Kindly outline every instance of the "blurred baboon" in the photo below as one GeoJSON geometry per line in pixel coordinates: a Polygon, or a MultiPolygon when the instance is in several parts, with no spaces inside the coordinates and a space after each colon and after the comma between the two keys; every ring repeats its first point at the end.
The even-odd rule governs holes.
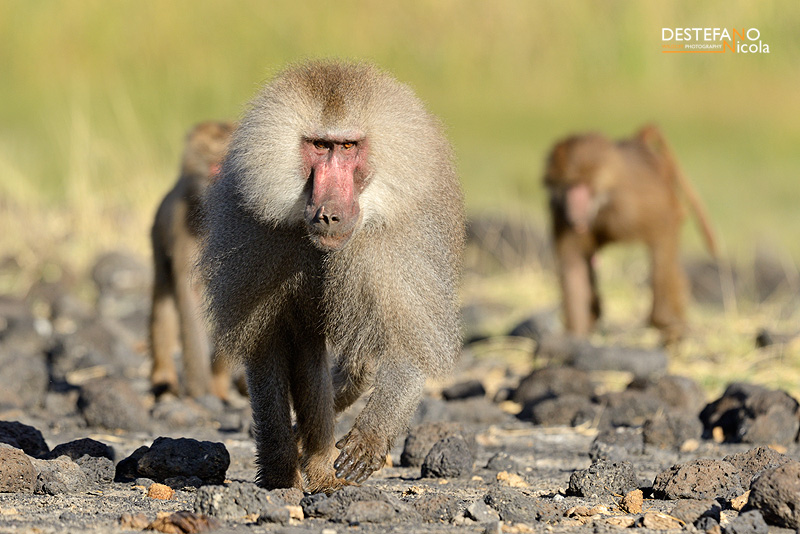
{"type": "Polygon", "coordinates": [[[600,305],[593,262],[594,252],[608,243],[618,241],[643,241],[649,249],[652,272],[653,304],[649,322],[662,331],[663,341],[667,343],[679,339],[685,330],[686,278],[679,260],[680,227],[684,215],[679,195],[681,190],[686,196],[700,226],[710,252],[716,257],[716,244],[707,216],[698,197],[680,170],[658,127],[647,125],[631,138],[614,142],[599,134],[574,135],[557,143],[550,153],[543,181],[548,189],[566,326],[568,331],[577,335],[588,335],[600,315],[600,305]]]}
{"type": "Polygon", "coordinates": [[[152,361],[151,384],[157,395],[166,391],[178,394],[180,390],[173,355],[180,337],[186,392],[190,396],[197,397],[209,392],[225,398],[230,384],[229,374],[223,358],[215,358],[211,364],[211,349],[203,315],[198,277],[192,272],[199,253],[199,240],[204,210],[204,195],[209,185],[216,180],[233,131],[233,124],[226,122],[204,122],[191,129],[187,134],[179,179],[173,188],[164,198],[157,211],[151,234],[154,264],[154,279],[150,329],[152,361]]]}
{"type": "Polygon", "coordinates": [[[258,483],[267,488],[301,486],[303,476],[307,492],[330,491],[348,482],[360,483],[381,466],[395,437],[406,428],[421,396],[426,377],[450,369],[460,349],[457,289],[465,230],[462,196],[448,144],[437,123],[410,89],[372,65],[331,61],[315,61],[294,66],[281,73],[254,99],[237,130],[219,182],[209,191],[208,236],[201,264],[206,271],[209,309],[217,348],[245,362],[257,443],[258,483]],[[352,429],[336,444],[334,438],[335,415],[351,405],[368,387],[375,387],[352,429]],[[290,404],[296,416],[296,431],[292,426],[290,404]]]}

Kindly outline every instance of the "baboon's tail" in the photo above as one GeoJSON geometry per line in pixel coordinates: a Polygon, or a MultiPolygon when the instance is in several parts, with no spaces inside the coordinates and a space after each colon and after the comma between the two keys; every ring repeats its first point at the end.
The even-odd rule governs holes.
{"type": "Polygon", "coordinates": [[[669,146],[657,126],[653,125],[647,125],[641,129],[638,135],[655,153],[661,155],[672,170],[678,186],[684,194],[692,211],[697,224],[703,236],[708,251],[714,259],[719,259],[717,240],[707,212],[698,194],[680,168],[669,146]]]}

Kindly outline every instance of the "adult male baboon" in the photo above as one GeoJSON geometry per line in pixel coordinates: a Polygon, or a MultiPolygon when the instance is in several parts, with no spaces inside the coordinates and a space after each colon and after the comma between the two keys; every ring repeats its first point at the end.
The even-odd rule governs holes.
{"type": "Polygon", "coordinates": [[[548,189],[567,331],[583,336],[590,332],[600,314],[600,301],[596,286],[593,258],[599,248],[613,241],[643,241],[649,248],[652,267],[653,304],[649,322],[661,330],[665,342],[676,340],[682,335],[685,325],[686,278],[679,261],[679,235],[683,214],[679,193],[683,190],[700,225],[710,252],[716,257],[716,245],[707,217],[695,192],[683,175],[658,128],[648,124],[632,138],[614,142],[599,134],[574,135],[557,143],[551,151],[546,167],[544,183],[548,189]]]}
{"type": "Polygon", "coordinates": [[[199,239],[204,211],[203,198],[208,187],[217,177],[221,163],[227,151],[233,129],[232,122],[205,122],[197,125],[187,133],[179,180],[159,205],[151,233],[154,264],[154,279],[150,329],[152,359],[151,384],[156,393],[170,391],[177,394],[180,390],[173,355],[179,336],[181,342],[185,391],[191,396],[200,396],[210,391],[223,398],[227,395],[230,379],[225,362],[218,358],[211,364],[211,351],[203,317],[198,277],[192,273],[199,251],[199,239]]]}
{"type": "Polygon", "coordinates": [[[244,362],[253,411],[259,484],[268,488],[299,486],[304,475],[306,491],[331,491],[348,482],[360,483],[381,466],[395,437],[406,427],[419,401],[426,376],[449,370],[460,350],[457,289],[465,230],[462,197],[449,146],[437,121],[407,87],[373,66],[361,63],[314,61],[291,67],[280,74],[252,101],[235,134],[220,180],[210,191],[207,242],[201,263],[206,272],[209,312],[218,348],[244,362]],[[371,385],[375,389],[348,434],[334,445],[334,415],[349,406],[371,385]],[[291,423],[290,404],[296,416],[296,435],[291,423]]]}

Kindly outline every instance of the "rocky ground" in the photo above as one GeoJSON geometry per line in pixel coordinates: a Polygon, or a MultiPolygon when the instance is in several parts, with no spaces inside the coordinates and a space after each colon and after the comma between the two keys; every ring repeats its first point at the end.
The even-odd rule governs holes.
{"type": "MultiPolygon", "coordinates": [[[[101,257],[92,274],[98,297],[94,305],[86,305],[63,280],[34,285],[24,299],[0,296],[0,532],[133,532],[147,529],[164,532],[508,532],[581,532],[682,530],[720,533],[787,532],[800,528],[800,459],[798,402],[788,393],[745,383],[732,384],[712,402],[692,378],[666,374],[668,355],[660,350],[575,342],[559,335],[552,314],[535,314],[508,334],[532,340],[538,364],[522,375],[502,361],[477,357],[478,347],[493,340],[471,335],[456,375],[445,384],[431,384],[408,435],[400,438],[391,452],[391,465],[372,476],[362,487],[348,487],[332,495],[306,495],[296,490],[263,491],[252,483],[255,471],[248,401],[237,394],[226,404],[212,397],[195,400],[149,394],[146,334],[149,270],[135,259],[119,253],[101,257]],[[604,373],[614,369],[632,377],[626,387],[613,391],[600,387],[604,373]]],[[[347,431],[359,406],[339,421],[338,435],[347,431]]]]}

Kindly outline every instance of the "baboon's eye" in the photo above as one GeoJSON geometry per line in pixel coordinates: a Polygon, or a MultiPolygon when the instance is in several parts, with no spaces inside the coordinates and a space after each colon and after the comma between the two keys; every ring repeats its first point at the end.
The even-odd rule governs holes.
{"type": "Polygon", "coordinates": [[[345,142],[342,144],[342,148],[345,150],[349,150],[355,147],[356,143],[354,142],[345,142]]]}
{"type": "Polygon", "coordinates": [[[323,150],[328,148],[327,144],[324,141],[320,140],[316,140],[314,141],[313,142],[313,146],[318,149],[323,150]]]}

